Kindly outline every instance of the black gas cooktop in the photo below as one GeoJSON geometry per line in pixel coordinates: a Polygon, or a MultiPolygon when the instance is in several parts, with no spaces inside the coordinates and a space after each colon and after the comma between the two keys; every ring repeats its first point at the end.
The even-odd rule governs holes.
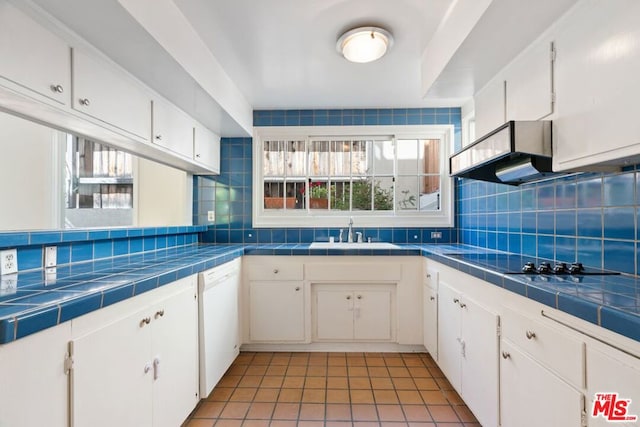
{"type": "Polygon", "coordinates": [[[550,260],[523,255],[514,254],[492,253],[475,254],[473,253],[455,253],[446,255],[454,258],[472,263],[491,270],[506,274],[529,274],[533,275],[537,274],[550,275],[616,275],[620,273],[610,271],[597,269],[583,266],[583,264],[578,262],[570,263],[554,263],[550,260]]]}

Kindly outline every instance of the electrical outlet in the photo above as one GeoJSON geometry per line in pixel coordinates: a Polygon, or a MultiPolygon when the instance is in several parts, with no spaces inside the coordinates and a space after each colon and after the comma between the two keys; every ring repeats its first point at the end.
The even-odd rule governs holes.
{"type": "Polygon", "coordinates": [[[45,268],[54,267],[57,265],[57,247],[55,246],[47,246],[49,247],[45,247],[44,256],[44,266],[45,268]]]}
{"type": "Polygon", "coordinates": [[[208,211],[207,214],[207,218],[209,222],[215,222],[215,211],[208,211]]]}
{"type": "Polygon", "coordinates": [[[431,238],[434,239],[441,239],[442,237],[442,233],[440,232],[431,232],[431,238]]]}
{"type": "Polygon", "coordinates": [[[18,272],[18,266],[17,249],[9,249],[11,250],[0,251],[0,275],[12,274],[18,272]]]}

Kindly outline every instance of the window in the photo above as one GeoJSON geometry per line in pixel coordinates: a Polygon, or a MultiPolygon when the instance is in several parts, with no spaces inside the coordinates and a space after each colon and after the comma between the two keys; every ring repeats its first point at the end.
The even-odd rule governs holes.
{"type": "Polygon", "coordinates": [[[453,126],[304,127],[272,127],[256,128],[254,140],[254,227],[289,226],[298,227],[343,226],[346,217],[353,216],[358,225],[379,227],[436,226],[453,226],[451,180],[446,174],[449,149],[452,140],[453,126]]]}

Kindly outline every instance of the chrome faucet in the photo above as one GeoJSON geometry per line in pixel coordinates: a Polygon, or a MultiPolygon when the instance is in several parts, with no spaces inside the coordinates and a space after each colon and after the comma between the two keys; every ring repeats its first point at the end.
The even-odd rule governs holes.
{"type": "Polygon", "coordinates": [[[348,226],[347,241],[348,243],[352,243],[354,242],[353,237],[354,237],[353,232],[353,219],[354,218],[350,217],[348,226]]]}

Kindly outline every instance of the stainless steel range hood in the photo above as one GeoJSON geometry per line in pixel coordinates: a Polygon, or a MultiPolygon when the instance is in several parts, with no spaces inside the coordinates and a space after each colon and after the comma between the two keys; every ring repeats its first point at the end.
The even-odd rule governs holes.
{"type": "Polygon", "coordinates": [[[552,171],[552,140],[551,121],[510,121],[501,126],[450,157],[450,174],[454,176],[507,184],[516,185],[554,175],[561,175],[552,171]]]}

